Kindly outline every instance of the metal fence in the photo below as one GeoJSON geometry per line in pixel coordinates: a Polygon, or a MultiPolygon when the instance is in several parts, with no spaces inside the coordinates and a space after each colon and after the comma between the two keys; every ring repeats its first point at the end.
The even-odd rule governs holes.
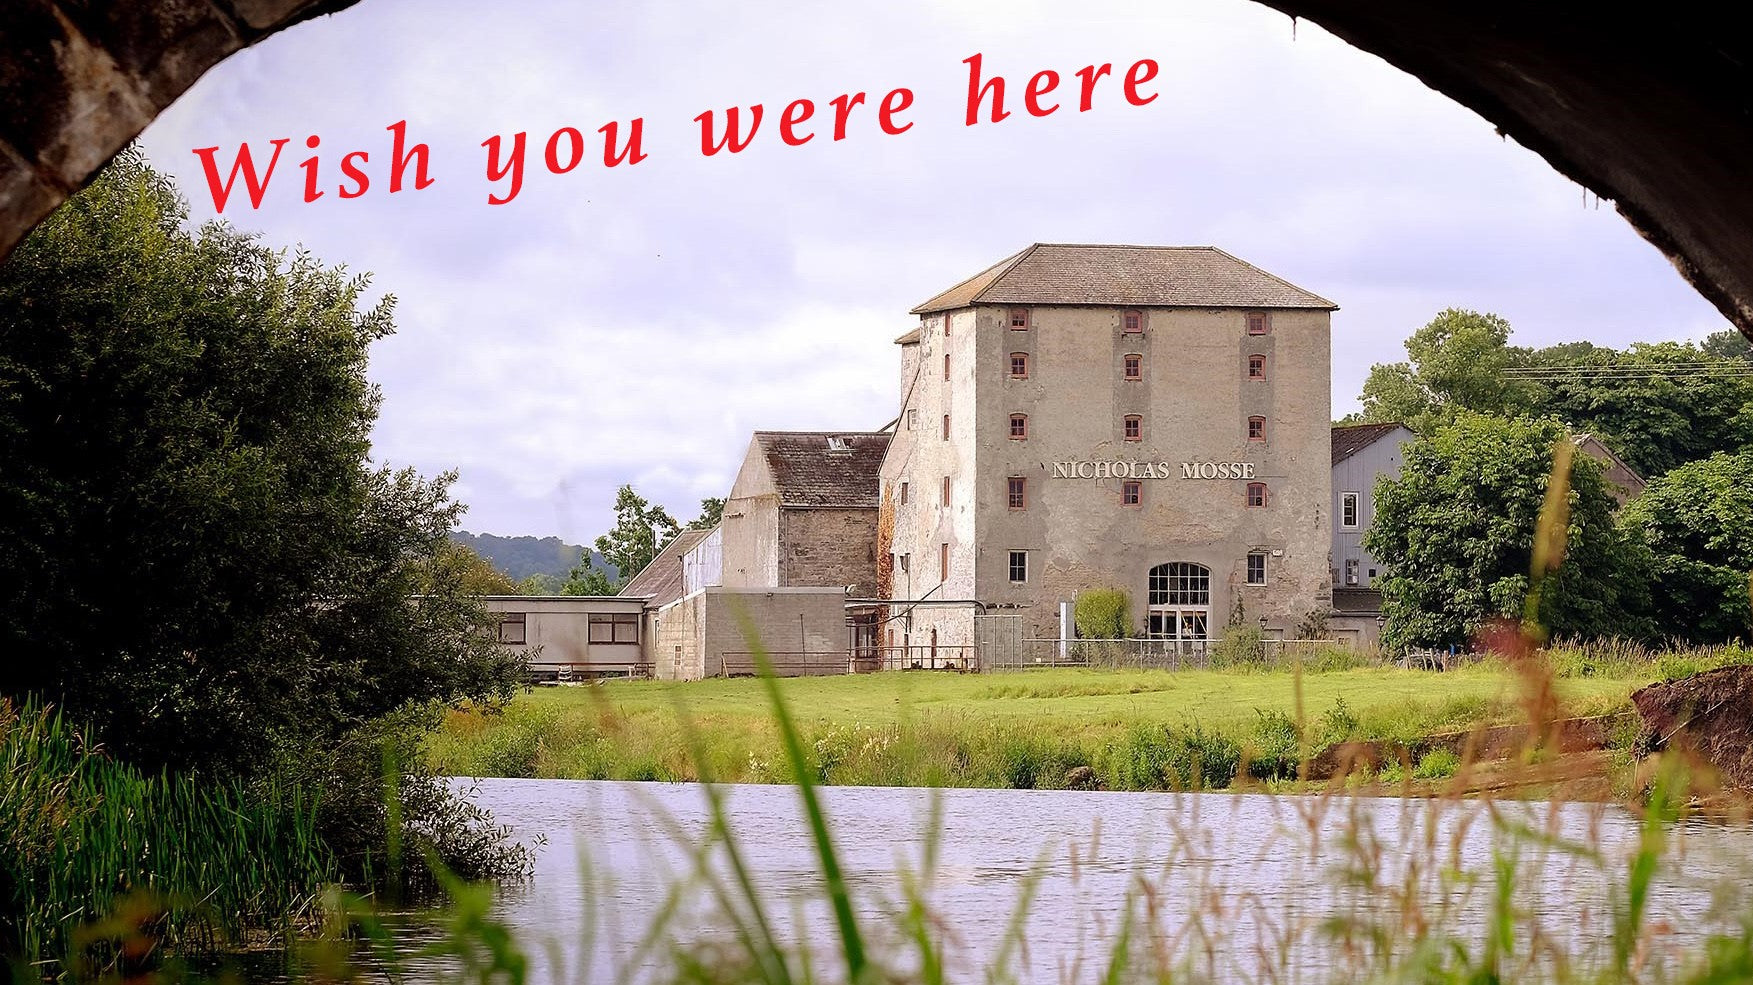
{"type": "Polygon", "coordinates": [[[1136,638],[1097,640],[1022,639],[1016,647],[988,650],[981,655],[981,668],[990,671],[1014,671],[1057,668],[1148,669],[1172,671],[1206,669],[1226,665],[1287,666],[1327,649],[1343,646],[1333,640],[1264,640],[1258,657],[1225,659],[1216,652],[1216,641],[1136,638]]]}

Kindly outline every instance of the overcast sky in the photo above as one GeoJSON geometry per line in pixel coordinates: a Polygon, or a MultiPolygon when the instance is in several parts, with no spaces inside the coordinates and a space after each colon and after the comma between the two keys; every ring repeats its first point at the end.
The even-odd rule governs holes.
{"type": "Polygon", "coordinates": [[[703,497],[725,495],[753,429],[871,430],[893,418],[898,400],[898,336],[910,327],[909,307],[1034,241],[1216,245],[1340,304],[1333,321],[1334,416],[1352,410],[1369,363],[1403,359],[1402,339],[1445,306],[1497,311],[1524,345],[1583,339],[1609,344],[1699,337],[1727,326],[1617,214],[1465,109],[1314,27],[1242,0],[826,4],[364,0],[349,11],[294,28],[217,66],[144,134],[152,162],[176,175],[198,221],[214,214],[193,148],[220,145],[225,163],[239,142],[291,138],[259,212],[237,191],[225,219],[373,277],[373,290],[397,295],[399,332],[373,349],[372,374],[386,394],[373,450],[378,461],[432,473],[455,467],[468,530],[589,540],[607,528],[615,487],[628,482],[687,521],[703,497]],[[1117,76],[1141,57],[1162,63],[1149,105],[1133,107],[1110,78],[1082,114],[1071,91],[1057,114],[1032,119],[1016,104],[1031,73],[1112,62],[1117,76]],[[785,103],[865,91],[844,138],[785,147],[774,128],[785,103]],[[738,155],[702,156],[696,114],[756,102],[769,113],[752,147],[738,155]],[[488,206],[483,139],[529,132],[524,188],[510,205],[488,206]],[[388,125],[407,119],[410,138],[431,144],[434,185],[387,193],[388,125]],[[1009,120],[964,126],[968,55],[1008,81],[1009,120]],[[599,126],[643,117],[647,160],[610,170],[601,167],[599,126]],[[566,175],[547,175],[540,157],[549,133],[570,125],[588,137],[586,163],[566,175]],[[914,91],[907,133],[883,135],[871,109],[898,85],[914,91]],[[340,154],[368,150],[371,190],[353,201],[338,199],[340,154]],[[303,203],[298,165],[307,135],[320,134],[322,200],[303,203]]]}

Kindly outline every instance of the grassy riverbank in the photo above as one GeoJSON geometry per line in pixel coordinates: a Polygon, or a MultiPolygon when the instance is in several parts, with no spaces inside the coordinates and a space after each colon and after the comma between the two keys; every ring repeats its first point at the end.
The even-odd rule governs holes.
{"type": "MultiPolygon", "coordinates": [[[[1304,750],[1347,740],[1388,740],[1416,746],[1421,737],[1525,720],[1523,678],[1503,665],[1487,663],[1444,673],[1373,667],[1297,675],[1286,671],[1208,671],[1188,672],[1057,670],[1017,674],[961,675],[922,672],[785,680],[780,687],[817,759],[817,780],[835,784],[1053,788],[1082,782],[1118,789],[1227,785],[1239,759],[1254,761],[1254,776],[1280,776],[1297,755],[1299,702],[1304,750]]],[[[439,769],[460,775],[669,780],[701,779],[700,761],[718,781],[767,782],[791,780],[760,681],[735,679],[691,682],[614,682],[594,687],[540,689],[500,709],[454,711],[430,747],[439,769]],[[689,726],[699,755],[690,754],[689,726]]],[[[1656,659],[1608,662],[1572,654],[1555,684],[1562,714],[1585,716],[1625,710],[1631,690],[1663,675],[1656,659]]],[[[1442,773],[1441,756],[1427,771],[1442,773]]],[[[1717,663],[1720,653],[1697,658],[1717,663]]]]}

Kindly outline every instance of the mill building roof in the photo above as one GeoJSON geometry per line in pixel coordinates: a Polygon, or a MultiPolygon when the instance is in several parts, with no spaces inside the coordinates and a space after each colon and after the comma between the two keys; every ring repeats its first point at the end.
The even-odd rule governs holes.
{"type": "Polygon", "coordinates": [[[1335,310],[1337,305],[1212,246],[1151,246],[1092,244],[1035,244],[914,307],[914,314],[927,314],[977,305],[1126,305],[1144,307],[1293,308],[1335,310]]]}
{"type": "Polygon", "coordinates": [[[1336,465],[1398,429],[1406,428],[1404,424],[1397,422],[1387,422],[1332,427],[1331,436],[1331,462],[1336,465]]]}
{"type": "Polygon", "coordinates": [[[711,529],[687,529],[682,531],[623,587],[618,595],[628,597],[644,597],[648,607],[658,608],[680,598],[683,590],[683,556],[710,533],[711,529]]]}
{"type": "Polygon", "coordinates": [[[782,507],[875,507],[879,506],[880,468],[892,435],[881,432],[762,432],[754,435],[773,480],[782,507]]]}

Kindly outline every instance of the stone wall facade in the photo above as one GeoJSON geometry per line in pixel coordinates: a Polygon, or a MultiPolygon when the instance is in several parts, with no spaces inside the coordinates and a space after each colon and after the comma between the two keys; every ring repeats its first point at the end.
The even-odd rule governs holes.
{"type": "MultiPolygon", "coordinates": [[[[1130,595],[1136,633],[1150,632],[1151,569],[1162,564],[1187,561],[1209,572],[1208,633],[1215,639],[1238,603],[1249,623],[1265,618],[1268,635],[1288,636],[1306,615],[1329,607],[1331,523],[1329,311],[1310,309],[1271,310],[1268,332],[1251,336],[1245,309],[1147,308],[1141,333],[1125,332],[1120,307],[1054,306],[1027,308],[1027,328],[1012,330],[1012,308],[978,306],[921,317],[915,381],[901,420],[918,411],[910,446],[896,442],[884,470],[885,488],[895,496],[906,482],[909,502],[897,515],[893,552],[909,555],[910,578],[897,566],[894,599],[965,600],[1020,610],[1031,635],[1057,637],[1059,604],[1092,587],[1118,587],[1130,595]],[[1223,467],[1222,478],[1182,477],[1187,465],[1223,467]],[[1263,584],[1248,584],[1250,554],[1264,565],[1263,584]],[[1265,505],[1249,506],[1249,482],[1265,485],[1265,505]],[[1012,551],[1026,557],[1022,580],[1012,580],[1012,551]],[[1021,508],[1009,501],[1013,477],[1024,483],[1021,508]],[[1138,504],[1122,502],[1128,481],[1140,483],[1138,504]],[[1026,359],[1027,375],[1012,376],[1012,353],[1026,359]],[[1126,378],[1128,356],[1139,357],[1138,379],[1126,378]],[[1263,376],[1249,376],[1252,356],[1264,357],[1263,376]],[[1012,415],[1024,415],[1025,431],[1013,438],[1012,415]],[[1260,418],[1265,432],[1250,440],[1250,418],[1260,418]],[[939,569],[947,546],[948,577],[939,569]],[[941,502],[947,475],[951,501],[941,502]]],[[[939,643],[973,643],[972,608],[936,604],[911,609],[906,630],[915,645],[934,630],[939,643]]]]}

